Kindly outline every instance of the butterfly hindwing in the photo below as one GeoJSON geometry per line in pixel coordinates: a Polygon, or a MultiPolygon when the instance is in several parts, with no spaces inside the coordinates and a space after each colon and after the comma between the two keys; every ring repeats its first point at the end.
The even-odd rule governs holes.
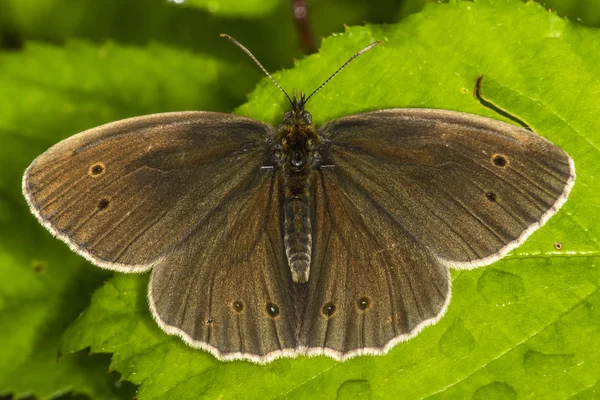
{"type": "Polygon", "coordinates": [[[154,317],[166,331],[180,335],[192,346],[207,349],[221,359],[247,358],[260,363],[294,351],[297,345],[295,328],[298,323],[294,291],[289,269],[286,264],[280,227],[281,210],[279,180],[273,171],[265,169],[256,172],[243,190],[232,193],[202,221],[195,228],[174,250],[154,267],[149,289],[150,302],[154,317]]]}
{"type": "Polygon", "coordinates": [[[450,298],[450,283],[448,271],[423,244],[403,226],[401,221],[396,220],[340,168],[333,167],[320,170],[313,181],[314,223],[314,246],[306,309],[300,334],[300,342],[307,347],[309,353],[326,354],[341,360],[359,354],[372,354],[387,351],[393,344],[413,336],[424,326],[435,322],[444,311],[450,298]]]}

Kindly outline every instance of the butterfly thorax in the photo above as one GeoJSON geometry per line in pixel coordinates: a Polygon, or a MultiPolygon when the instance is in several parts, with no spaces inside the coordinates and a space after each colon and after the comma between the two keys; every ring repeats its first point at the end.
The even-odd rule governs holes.
{"type": "Polygon", "coordinates": [[[310,177],[315,156],[314,152],[315,146],[319,141],[317,131],[312,123],[311,115],[303,107],[303,95],[299,101],[294,96],[293,109],[285,113],[283,123],[279,129],[278,136],[278,142],[281,147],[283,158],[282,176],[284,187],[283,211],[284,215],[284,242],[288,264],[290,268],[293,281],[298,283],[307,282],[310,270],[312,243],[310,212],[310,177]]]}

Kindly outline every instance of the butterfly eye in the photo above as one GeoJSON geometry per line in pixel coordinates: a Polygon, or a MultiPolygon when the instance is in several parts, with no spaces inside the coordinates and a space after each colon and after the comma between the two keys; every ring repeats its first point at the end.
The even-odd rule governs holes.
{"type": "Polygon", "coordinates": [[[293,124],[294,122],[294,113],[291,111],[286,111],[284,114],[283,119],[283,123],[289,125],[293,124]]]}
{"type": "Polygon", "coordinates": [[[309,112],[305,111],[303,113],[303,117],[308,124],[312,124],[312,116],[309,112]]]}

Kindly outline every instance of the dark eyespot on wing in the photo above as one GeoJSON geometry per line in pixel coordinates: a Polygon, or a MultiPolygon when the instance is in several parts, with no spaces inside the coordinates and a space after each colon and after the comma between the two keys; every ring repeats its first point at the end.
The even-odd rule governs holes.
{"type": "Polygon", "coordinates": [[[489,191],[485,193],[486,198],[490,201],[492,202],[496,202],[497,201],[497,197],[496,193],[492,191],[489,191]]]}
{"type": "Polygon", "coordinates": [[[231,306],[234,311],[238,313],[242,312],[244,309],[244,304],[242,301],[238,300],[235,301],[231,303],[233,304],[231,306]]]}
{"type": "Polygon", "coordinates": [[[105,172],[106,167],[105,166],[102,162],[98,162],[91,165],[88,172],[91,177],[97,177],[101,175],[105,172]]]}
{"type": "Polygon", "coordinates": [[[106,209],[110,205],[110,201],[108,199],[104,198],[100,200],[98,204],[98,210],[100,210],[101,211],[106,209]]]}
{"type": "Polygon", "coordinates": [[[276,318],[279,316],[280,312],[279,306],[277,304],[270,302],[269,301],[266,305],[266,311],[270,318],[276,318]]]}
{"type": "Polygon", "coordinates": [[[369,309],[372,305],[372,300],[368,297],[361,297],[357,302],[357,306],[360,311],[365,311],[369,309]]]}
{"type": "Polygon", "coordinates": [[[336,311],[336,307],[335,303],[331,302],[326,302],[323,306],[321,310],[322,315],[326,318],[330,318],[334,315],[336,311]]]}
{"type": "Polygon", "coordinates": [[[509,163],[509,159],[506,155],[498,154],[493,154],[491,158],[492,163],[496,166],[502,168],[506,167],[509,163]]]}

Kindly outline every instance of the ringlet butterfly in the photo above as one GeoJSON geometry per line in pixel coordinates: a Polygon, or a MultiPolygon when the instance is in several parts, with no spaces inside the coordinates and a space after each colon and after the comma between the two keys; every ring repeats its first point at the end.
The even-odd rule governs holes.
{"type": "Polygon", "coordinates": [[[375,42],[353,56],[309,96],[290,97],[244,46],[223,34],[248,54],[286,96],[291,105],[278,129],[245,117],[213,112],[179,112],[142,116],[99,126],[61,141],[33,161],[23,176],[23,191],[32,212],[48,230],[98,267],[129,273],[153,269],[147,293],[153,317],[165,332],[181,336],[189,345],[207,350],[220,359],[245,359],[262,364],[279,357],[322,354],[341,360],[357,355],[386,353],[395,344],[411,337],[443,315],[451,298],[449,268],[467,269],[485,265],[500,259],[546,222],[565,202],[575,180],[574,162],[563,150],[528,130],[491,119],[453,111],[426,109],[388,109],[343,117],[316,128],[305,106],[310,97],[359,55],[381,42],[375,42]]]}

